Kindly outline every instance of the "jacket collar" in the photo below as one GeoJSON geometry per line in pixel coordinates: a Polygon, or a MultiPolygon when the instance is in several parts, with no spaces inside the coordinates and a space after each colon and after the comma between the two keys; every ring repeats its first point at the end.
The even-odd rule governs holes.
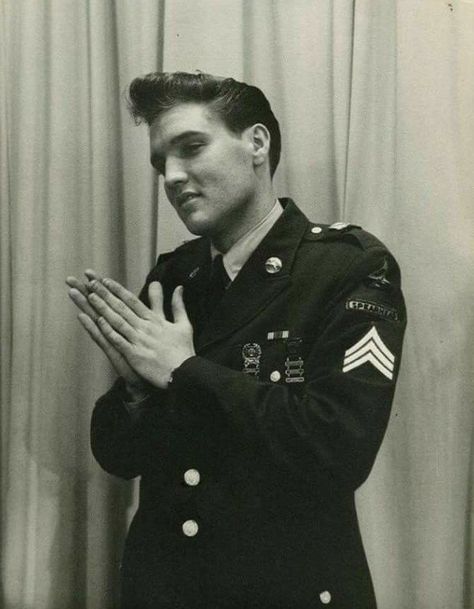
{"type": "MultiPolygon", "coordinates": [[[[223,256],[223,265],[231,281],[234,280],[246,262],[275,223],[283,212],[283,208],[280,202],[277,200],[269,212],[264,218],[237,240],[227,252],[223,256]]],[[[211,254],[213,259],[220,252],[211,244],[211,254]]]]}
{"type": "MultiPolygon", "coordinates": [[[[218,304],[206,325],[195,336],[195,345],[198,355],[212,344],[229,336],[254,318],[281,292],[289,285],[291,271],[298,246],[306,231],[309,221],[291,199],[284,198],[280,200],[284,208],[283,213],[270,230],[247,261],[218,304]],[[271,257],[281,262],[281,269],[273,273],[268,271],[268,261],[271,257]]],[[[196,249],[187,270],[187,279],[183,282],[185,289],[185,299],[192,324],[196,327],[198,319],[202,319],[202,303],[207,281],[207,269],[210,262],[209,243],[208,239],[201,239],[196,242],[196,249]]]]}

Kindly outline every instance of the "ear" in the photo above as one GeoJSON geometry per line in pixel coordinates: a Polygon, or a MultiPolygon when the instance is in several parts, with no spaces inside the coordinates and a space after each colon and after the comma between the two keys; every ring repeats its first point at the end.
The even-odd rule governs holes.
{"type": "Polygon", "coordinates": [[[253,163],[255,167],[263,165],[269,157],[271,138],[270,134],[266,126],[260,123],[257,123],[248,129],[248,133],[252,148],[253,163]]]}

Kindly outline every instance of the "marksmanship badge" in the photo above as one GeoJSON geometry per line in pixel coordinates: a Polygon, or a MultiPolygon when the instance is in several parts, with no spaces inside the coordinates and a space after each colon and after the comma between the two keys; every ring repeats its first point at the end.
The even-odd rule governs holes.
{"type": "Polygon", "coordinates": [[[300,383],[304,382],[304,361],[301,354],[302,344],[302,338],[293,338],[295,339],[288,340],[286,344],[287,350],[287,357],[285,361],[285,376],[286,374],[285,383],[300,383]]]}
{"type": "Polygon", "coordinates": [[[247,343],[242,347],[243,369],[244,373],[253,375],[258,376],[260,368],[260,360],[262,353],[261,346],[257,343],[247,343]]]}

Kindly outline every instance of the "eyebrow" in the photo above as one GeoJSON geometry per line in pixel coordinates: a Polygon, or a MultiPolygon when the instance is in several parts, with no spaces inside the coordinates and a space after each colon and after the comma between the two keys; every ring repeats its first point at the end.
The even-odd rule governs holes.
{"type": "MultiPolygon", "coordinates": [[[[179,144],[183,141],[198,136],[202,137],[206,135],[203,132],[195,130],[189,130],[184,132],[177,135],[171,139],[169,143],[171,146],[179,144]]],[[[162,156],[158,153],[154,152],[150,157],[150,161],[153,166],[161,160],[162,156]]]]}

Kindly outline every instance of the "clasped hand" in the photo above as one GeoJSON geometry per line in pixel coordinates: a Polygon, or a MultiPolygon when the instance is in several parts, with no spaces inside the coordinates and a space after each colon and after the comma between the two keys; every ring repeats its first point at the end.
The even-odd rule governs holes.
{"type": "Polygon", "coordinates": [[[156,281],[150,284],[148,291],[151,308],[147,307],[132,293],[112,279],[100,279],[94,271],[86,271],[89,282],[85,284],[73,277],[68,277],[66,281],[70,288],[69,296],[80,310],[78,318],[91,337],[95,341],[108,357],[118,374],[124,378],[133,397],[138,398],[146,393],[146,381],[157,388],[166,388],[172,371],[195,353],[193,343],[193,330],[185,309],[182,286],[178,286],[173,293],[172,304],[173,322],[167,321],[163,309],[163,291],[160,283],[156,281]]]}

